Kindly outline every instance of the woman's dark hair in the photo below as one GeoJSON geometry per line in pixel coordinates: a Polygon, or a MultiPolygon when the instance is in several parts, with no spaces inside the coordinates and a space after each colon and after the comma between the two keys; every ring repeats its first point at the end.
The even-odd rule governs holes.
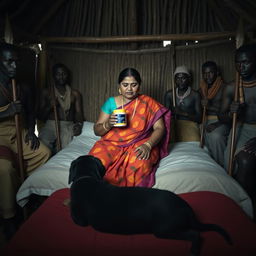
{"type": "Polygon", "coordinates": [[[130,76],[134,77],[136,81],[137,81],[140,86],[141,82],[141,78],[139,73],[136,69],[132,68],[126,68],[120,72],[118,79],[118,84],[119,84],[123,81],[125,77],[130,76]]]}

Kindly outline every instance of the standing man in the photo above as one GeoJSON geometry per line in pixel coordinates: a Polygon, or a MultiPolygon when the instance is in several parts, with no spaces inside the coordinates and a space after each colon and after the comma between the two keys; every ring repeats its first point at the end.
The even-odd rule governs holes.
{"type": "Polygon", "coordinates": [[[230,125],[221,123],[218,119],[222,97],[223,92],[225,85],[219,73],[216,63],[212,61],[208,61],[202,64],[202,75],[203,79],[201,80],[199,92],[200,92],[202,98],[201,102],[203,108],[206,107],[206,120],[205,124],[205,129],[200,132],[204,132],[204,141],[212,157],[216,162],[222,166],[224,165],[224,152],[226,148],[228,135],[229,135],[230,125]]]}
{"type": "Polygon", "coordinates": [[[12,85],[11,80],[15,78],[16,74],[17,54],[17,48],[12,45],[1,42],[0,47],[0,208],[4,226],[4,232],[8,240],[13,235],[16,230],[16,193],[21,182],[18,172],[16,163],[17,147],[17,133],[14,118],[15,114],[21,114],[22,120],[20,131],[22,135],[23,161],[24,160],[25,171],[29,173],[47,161],[50,155],[49,149],[39,141],[34,132],[35,123],[33,95],[28,87],[17,85],[17,96],[18,100],[14,102],[13,99],[12,85]]]}
{"type": "MultiPolygon", "coordinates": [[[[231,120],[232,113],[236,112],[238,116],[238,120],[236,132],[235,157],[236,161],[234,172],[234,176],[243,187],[247,190],[248,194],[252,197],[255,203],[256,197],[256,167],[255,169],[256,135],[256,44],[252,44],[248,45],[244,45],[237,49],[235,55],[235,65],[237,71],[241,77],[241,84],[239,88],[239,102],[233,102],[234,96],[234,85],[227,86],[223,95],[223,101],[221,109],[221,113],[225,116],[227,120],[231,120]]],[[[231,133],[228,140],[228,145],[225,152],[225,161],[226,167],[228,166],[231,138],[231,133]]]]}
{"type": "MultiPolygon", "coordinates": [[[[77,136],[81,134],[84,120],[83,110],[82,103],[82,97],[81,93],[77,90],[73,89],[69,86],[69,71],[65,65],[61,64],[55,64],[52,69],[53,80],[54,80],[55,101],[60,128],[60,136],[62,149],[72,140],[73,136],[77,136]]],[[[56,143],[57,139],[55,124],[55,120],[52,97],[48,97],[52,95],[48,88],[43,90],[41,96],[38,114],[39,119],[45,122],[45,125],[40,129],[39,133],[39,137],[51,150],[54,155],[57,151],[56,143]]]]}
{"type": "Polygon", "coordinates": [[[174,109],[173,98],[173,92],[174,91],[170,90],[165,93],[165,106],[171,110],[176,117],[175,124],[175,141],[200,141],[200,134],[198,125],[201,121],[202,116],[201,99],[200,94],[196,91],[191,88],[191,75],[188,70],[187,66],[178,66],[174,73],[174,78],[176,86],[175,95],[176,102],[176,106],[174,109]]]}

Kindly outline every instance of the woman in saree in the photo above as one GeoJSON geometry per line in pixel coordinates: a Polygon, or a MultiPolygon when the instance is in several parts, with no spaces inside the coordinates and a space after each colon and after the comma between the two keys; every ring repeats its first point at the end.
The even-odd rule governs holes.
{"type": "Polygon", "coordinates": [[[169,110],[149,96],[144,95],[139,93],[141,85],[141,78],[139,72],[132,68],[125,68],[119,75],[118,82],[119,86],[118,90],[120,95],[108,98],[101,108],[101,111],[98,119],[94,126],[94,133],[102,138],[95,144],[88,154],[100,159],[106,170],[104,179],[111,184],[119,186],[133,186],[152,187],[155,182],[155,172],[158,166],[160,159],[168,155],[168,148],[170,129],[170,120],[171,114],[169,110]],[[116,127],[117,117],[113,112],[116,109],[125,109],[127,121],[126,127],[116,127]]]}

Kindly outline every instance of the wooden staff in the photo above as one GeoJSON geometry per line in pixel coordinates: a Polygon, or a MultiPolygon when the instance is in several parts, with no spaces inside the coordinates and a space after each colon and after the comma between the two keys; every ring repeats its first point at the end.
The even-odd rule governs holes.
{"type": "MultiPolygon", "coordinates": [[[[237,114],[235,111],[232,116],[232,129],[231,138],[230,151],[229,158],[228,173],[231,177],[232,176],[233,164],[235,149],[236,137],[235,139],[236,132],[237,118],[237,114]]],[[[236,74],[236,82],[235,87],[234,102],[238,102],[239,88],[240,84],[241,86],[242,81],[241,77],[237,71],[236,74]]]]}
{"type": "Polygon", "coordinates": [[[60,129],[59,124],[59,120],[57,110],[56,103],[56,99],[54,87],[54,83],[52,77],[51,67],[49,59],[48,57],[48,73],[47,71],[48,77],[47,75],[49,86],[50,84],[50,91],[52,100],[54,115],[55,122],[55,126],[57,142],[57,151],[60,151],[61,149],[60,129]]]}
{"type": "Polygon", "coordinates": [[[176,53],[175,46],[173,46],[173,51],[172,58],[173,62],[172,67],[172,82],[171,80],[172,86],[172,96],[173,106],[175,109],[176,105],[176,99],[175,84],[175,80],[174,73],[176,66],[176,53]]]}
{"type": "MultiPolygon", "coordinates": [[[[175,45],[173,46],[172,59],[172,78],[171,82],[172,90],[172,102],[173,108],[175,111],[176,105],[176,98],[175,83],[175,79],[174,74],[176,66],[176,52],[175,45]]],[[[175,120],[177,115],[172,113],[171,134],[171,137],[175,138],[173,140],[174,142],[175,140],[176,134],[175,136],[176,130],[175,120]]],[[[172,138],[170,139],[172,140],[172,138]]]]}
{"type": "MultiPolygon", "coordinates": [[[[237,113],[233,113],[232,118],[232,128],[230,150],[229,154],[228,173],[231,177],[232,176],[233,166],[234,157],[236,140],[236,133],[237,117],[237,113]]],[[[236,49],[238,49],[242,44],[243,46],[244,38],[244,33],[243,20],[244,19],[240,18],[236,35],[236,49]]],[[[242,84],[242,79],[237,70],[236,72],[236,80],[234,98],[234,102],[238,102],[239,92],[239,86],[243,85],[242,84]]]]}
{"type": "Polygon", "coordinates": [[[205,131],[206,115],[206,106],[204,106],[203,109],[202,122],[201,127],[200,142],[200,147],[203,148],[204,144],[204,135],[205,131]]]}
{"type": "MultiPolygon", "coordinates": [[[[20,114],[16,113],[15,116],[16,135],[17,139],[17,150],[18,154],[19,172],[21,182],[24,182],[26,174],[25,176],[25,174],[23,158],[23,154],[22,139],[21,129],[20,120],[20,114]]],[[[12,84],[13,100],[14,102],[17,101],[17,92],[16,83],[15,79],[12,79],[12,84]]]]}

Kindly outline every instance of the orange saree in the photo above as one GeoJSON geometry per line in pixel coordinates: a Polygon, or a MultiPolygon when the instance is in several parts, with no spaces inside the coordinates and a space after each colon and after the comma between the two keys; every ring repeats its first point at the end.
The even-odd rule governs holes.
{"type": "Polygon", "coordinates": [[[114,185],[121,186],[135,186],[152,187],[155,182],[155,173],[159,160],[168,154],[168,148],[170,129],[170,119],[171,115],[170,111],[150,97],[145,95],[138,95],[137,106],[136,105],[136,99],[135,99],[124,106],[128,117],[128,126],[123,128],[114,127],[98,141],[94,145],[88,154],[100,159],[106,170],[104,178],[106,181],[114,185]],[[166,132],[160,143],[151,150],[150,158],[147,160],[140,160],[136,158],[135,149],[146,141],[147,141],[151,134],[154,123],[162,117],[166,128],[166,132]],[[131,121],[131,117],[135,107],[135,115],[131,121]]]}

